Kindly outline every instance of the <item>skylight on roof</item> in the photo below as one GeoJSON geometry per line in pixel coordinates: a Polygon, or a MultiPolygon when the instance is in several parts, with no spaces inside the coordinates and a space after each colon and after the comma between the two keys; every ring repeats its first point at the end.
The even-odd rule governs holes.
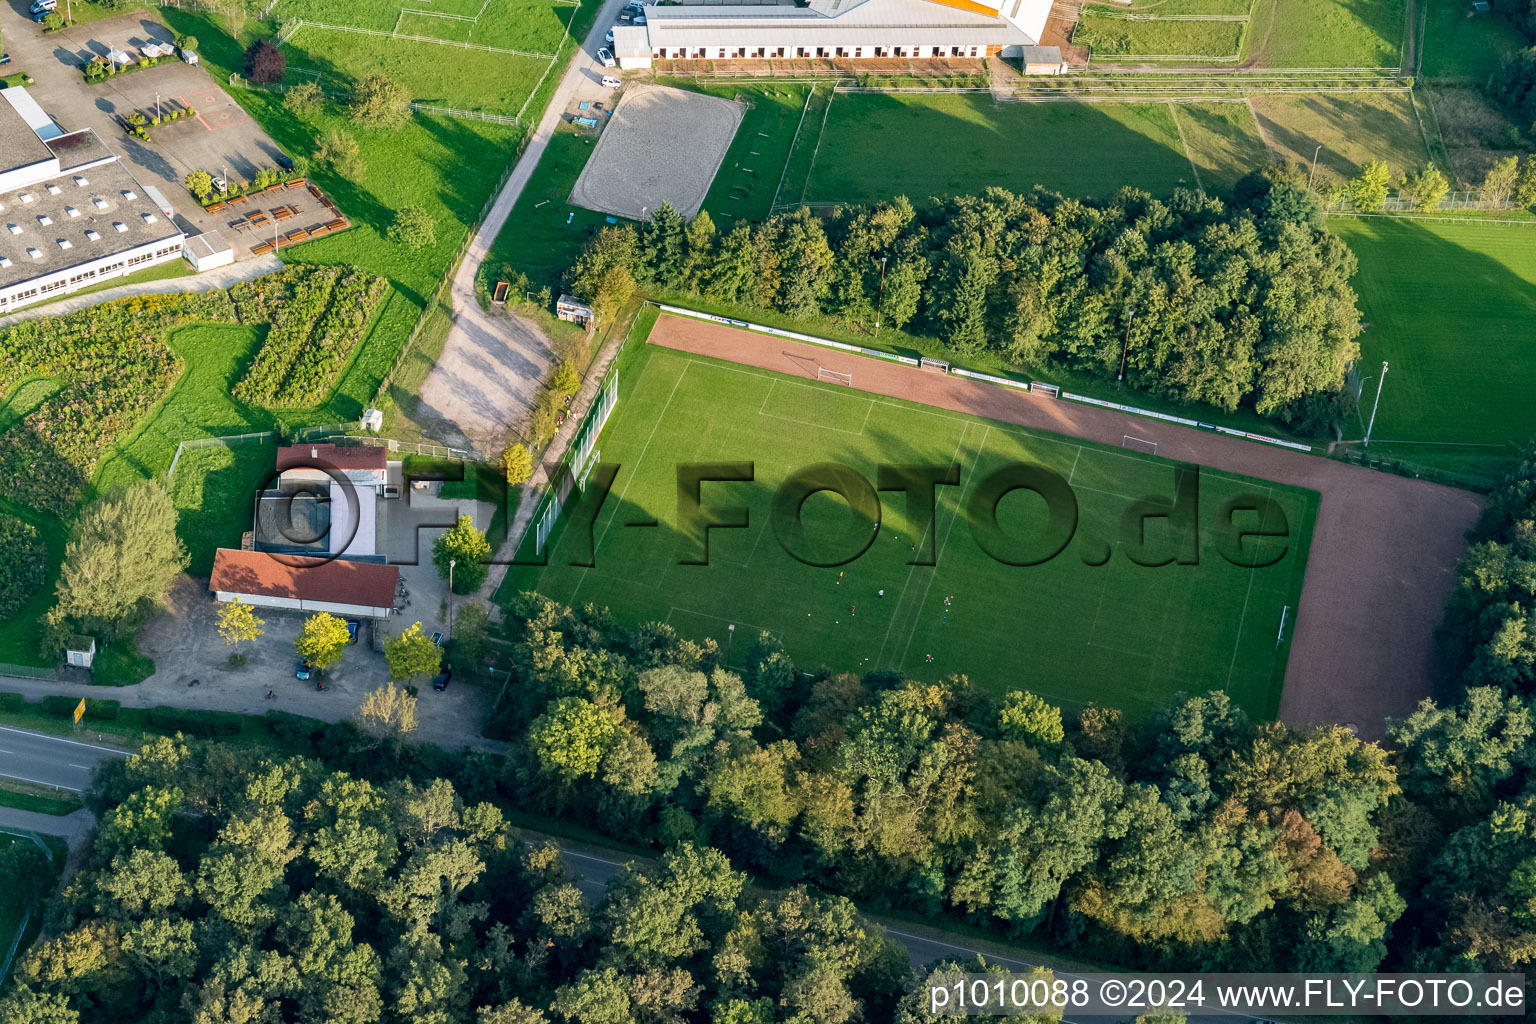
{"type": "Polygon", "coordinates": [[[130,190],[125,189],[121,190],[121,194],[125,200],[133,201],[138,198],[136,194],[130,190]]]}
{"type": "Polygon", "coordinates": [[[41,251],[34,247],[28,247],[27,250],[29,256],[34,259],[40,259],[42,255],[41,251]]]}
{"type": "Polygon", "coordinates": [[[72,218],[76,218],[80,216],[80,211],[72,206],[66,206],[65,211],[68,216],[72,218]]]}
{"type": "Polygon", "coordinates": [[[72,248],[72,243],[67,239],[61,239],[57,239],[58,246],[62,249],[68,249],[72,248]]]}
{"type": "Polygon", "coordinates": [[[86,230],[85,235],[88,240],[95,241],[99,240],[101,236],[96,230],[86,230]]]}
{"type": "Polygon", "coordinates": [[[146,224],[150,224],[155,223],[157,219],[155,215],[147,212],[141,214],[142,218],[146,224]]]}
{"type": "Polygon", "coordinates": [[[77,187],[85,187],[89,185],[89,181],[82,176],[76,175],[73,180],[77,187]]]}
{"type": "Polygon", "coordinates": [[[0,268],[8,267],[12,265],[12,261],[8,257],[0,256],[0,268]]]}
{"type": "Polygon", "coordinates": [[[92,201],[95,207],[100,210],[104,210],[108,208],[108,202],[103,198],[99,197],[95,197],[92,201]]]}
{"type": "Polygon", "coordinates": [[[47,214],[37,216],[38,223],[44,226],[48,226],[53,223],[51,219],[47,214]]]}
{"type": "Polygon", "coordinates": [[[33,201],[33,197],[28,193],[22,192],[24,193],[19,193],[19,199],[24,204],[29,204],[33,201]]]}
{"type": "Polygon", "coordinates": [[[114,221],[113,226],[115,230],[121,233],[128,230],[126,225],[119,221],[114,221]]]}
{"type": "Polygon", "coordinates": [[[11,234],[16,235],[23,233],[23,229],[18,225],[13,223],[7,225],[8,228],[11,234]]]}
{"type": "Polygon", "coordinates": [[[60,195],[62,190],[55,184],[49,183],[46,188],[50,195],[60,195]]]}

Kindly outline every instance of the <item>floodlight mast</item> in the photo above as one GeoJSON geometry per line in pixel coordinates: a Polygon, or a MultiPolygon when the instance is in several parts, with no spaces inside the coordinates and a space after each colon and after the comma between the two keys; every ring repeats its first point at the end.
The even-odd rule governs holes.
{"type": "Polygon", "coordinates": [[[1378,382],[1378,388],[1373,405],[1373,409],[1364,439],[1364,447],[1368,448],[1378,408],[1385,377],[1388,370],[1388,362],[1383,360],[1381,372],[1378,382]]]}

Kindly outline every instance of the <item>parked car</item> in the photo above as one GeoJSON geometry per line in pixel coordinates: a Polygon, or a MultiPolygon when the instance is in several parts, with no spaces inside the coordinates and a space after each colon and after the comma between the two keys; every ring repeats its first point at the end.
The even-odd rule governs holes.
{"type": "Polygon", "coordinates": [[[632,23],[635,18],[634,12],[626,10],[618,15],[618,21],[620,25],[627,25],[632,23]]]}
{"type": "Polygon", "coordinates": [[[349,643],[354,645],[357,641],[360,624],[359,620],[353,619],[346,620],[346,625],[349,636],[349,643]]]}
{"type": "Polygon", "coordinates": [[[608,68],[615,67],[617,63],[611,52],[607,48],[602,48],[597,52],[597,56],[603,67],[608,68]]]}
{"type": "Polygon", "coordinates": [[[647,18],[643,15],[637,15],[632,22],[636,26],[644,26],[647,22],[647,18]]]}
{"type": "Polygon", "coordinates": [[[453,674],[451,669],[445,668],[432,680],[432,688],[436,691],[444,691],[448,686],[453,674]]]}
{"type": "Polygon", "coordinates": [[[606,34],[605,38],[605,42],[610,45],[612,45],[614,38],[614,34],[611,28],[606,34]]]}
{"type": "Polygon", "coordinates": [[[621,79],[611,76],[604,75],[601,80],[601,86],[609,88],[620,88],[623,84],[621,79]]]}
{"type": "Polygon", "coordinates": [[[0,66],[10,63],[11,59],[10,55],[7,53],[0,53],[0,66]]]}
{"type": "Polygon", "coordinates": [[[34,0],[30,7],[30,11],[34,16],[43,13],[53,12],[58,7],[58,0],[34,0]]]}
{"type": "Polygon", "coordinates": [[[311,680],[313,673],[312,667],[309,663],[301,661],[296,665],[296,679],[303,681],[307,681],[311,680]]]}

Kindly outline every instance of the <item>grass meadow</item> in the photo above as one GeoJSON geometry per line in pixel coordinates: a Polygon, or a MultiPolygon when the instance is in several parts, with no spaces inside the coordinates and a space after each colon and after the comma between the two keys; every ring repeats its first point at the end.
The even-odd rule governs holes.
{"type": "Polygon", "coordinates": [[[1422,43],[1421,66],[1423,76],[1428,79],[1466,79],[1470,84],[1481,85],[1507,58],[1528,45],[1518,29],[1499,11],[1474,14],[1467,4],[1430,3],[1422,43]]]}
{"type": "Polygon", "coordinates": [[[1400,67],[1406,24],[1406,0],[1257,0],[1252,13],[1245,58],[1264,68],[1388,69],[1400,67]]]}
{"type": "MultiPolygon", "coordinates": [[[[819,140],[812,140],[809,118],[797,149],[819,145],[803,194],[807,202],[871,202],[903,194],[920,203],[928,197],[976,192],[993,185],[1024,192],[1038,184],[1072,195],[1107,196],[1126,184],[1164,195],[1180,183],[1194,188],[1194,176],[1169,105],[1158,103],[995,103],[989,96],[972,94],[902,95],[838,94],[832,99],[819,140]]],[[[794,197],[794,165],[786,178],[785,196],[794,197]]]]}
{"type": "Polygon", "coordinates": [[[1319,185],[1346,180],[1356,175],[1362,165],[1372,160],[1384,160],[1396,179],[1431,159],[1407,92],[1382,93],[1289,95],[1279,94],[1252,97],[1250,102],[1276,161],[1309,166],[1317,156],[1316,173],[1319,185]]]}
{"type": "MultiPolygon", "coordinates": [[[[574,24],[578,35],[591,18],[582,19],[582,5],[568,0],[436,0],[430,4],[388,0],[277,0],[271,16],[285,22],[297,19],[319,23],[471,43],[477,45],[553,55],[568,27],[574,24]]],[[[444,51],[440,58],[452,65],[462,51],[444,51]]]]}
{"type": "MultiPolygon", "coordinates": [[[[607,605],[623,624],[660,619],[692,639],[715,638],[737,663],[759,629],[778,636],[799,666],[851,671],[898,670],[922,679],[957,673],[994,692],[1021,686],[1068,707],[1098,700],[1144,720],[1176,690],[1224,689],[1255,716],[1274,716],[1289,647],[1275,642],[1284,606],[1296,609],[1316,506],[1315,493],[1205,471],[1199,478],[1199,502],[1206,515],[1236,494],[1271,495],[1285,513],[1290,536],[1268,569],[1237,568],[1217,556],[1212,531],[1202,525],[1199,565],[1146,568],[1131,562],[1121,541],[1121,516],[1138,498],[1172,495],[1180,467],[1170,461],[646,345],[623,370],[621,400],[599,443],[604,461],[621,468],[594,525],[595,567],[572,566],[579,533],[568,525],[556,532],[546,568],[513,569],[500,597],[533,587],[561,602],[607,605]],[[961,465],[961,487],[941,489],[934,529],[935,567],[909,566],[923,524],[907,517],[904,501],[888,496],[878,530],[826,491],[804,502],[803,519],[818,561],[868,544],[864,554],[842,566],[814,567],[787,555],[768,519],[773,493],[790,472],[820,462],[840,462],[874,481],[878,463],[948,464],[961,465]],[[1033,568],[1006,567],[982,552],[962,508],[976,483],[1007,463],[1042,462],[1071,483],[1080,512],[1075,538],[1059,556],[1033,568]],[[748,528],[710,530],[707,565],[680,565],[681,544],[698,538],[679,531],[675,466],[681,462],[752,461],[753,483],[705,483],[701,499],[708,508],[747,507],[748,528]]],[[[998,504],[999,523],[1009,536],[1037,536],[1045,518],[1039,500],[1017,491],[998,504]]],[[[1170,541],[1165,524],[1148,529],[1149,544],[1160,553],[1170,541]]]]}
{"type": "MultiPolygon", "coordinates": [[[[1373,436],[1373,452],[1380,443],[1407,442],[1398,453],[1404,458],[1423,459],[1445,445],[1487,446],[1486,455],[1504,454],[1536,437],[1536,402],[1531,401],[1531,381],[1536,378],[1536,348],[1532,347],[1531,327],[1536,321],[1536,228],[1529,224],[1440,223],[1383,218],[1333,217],[1329,226],[1356,252],[1360,266],[1353,283],[1368,328],[1360,338],[1362,374],[1376,375],[1383,359],[1390,363],[1373,436]]],[[[1365,415],[1374,396],[1374,377],[1365,387],[1365,415]]],[[[1353,436],[1363,436],[1363,425],[1357,423],[1353,436]]]]}

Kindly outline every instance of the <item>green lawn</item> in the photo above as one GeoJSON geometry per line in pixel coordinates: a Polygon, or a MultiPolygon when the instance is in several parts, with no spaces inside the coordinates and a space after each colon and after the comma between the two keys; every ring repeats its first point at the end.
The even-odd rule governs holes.
{"type": "MultiPolygon", "coordinates": [[[[1376,375],[1382,359],[1390,362],[1372,442],[1415,441],[1412,457],[1431,454],[1436,443],[1524,445],[1536,434],[1536,402],[1532,401],[1531,381],[1536,378],[1536,349],[1532,343],[1532,325],[1536,323],[1536,229],[1527,224],[1448,224],[1336,217],[1329,224],[1356,252],[1361,266],[1353,283],[1368,327],[1361,338],[1363,374],[1376,375]]],[[[1366,387],[1366,416],[1376,388],[1374,378],[1366,387]]],[[[1364,432],[1357,423],[1354,437],[1364,432]]]]}
{"type": "Polygon", "coordinates": [[[45,656],[39,648],[39,620],[54,605],[55,587],[69,534],[68,526],[57,518],[29,508],[4,498],[0,498],[0,515],[20,518],[33,525],[46,545],[48,554],[48,573],[26,603],[11,616],[0,619],[0,662],[40,667],[53,664],[54,660],[45,656]]]}
{"type": "MultiPolygon", "coordinates": [[[[1109,552],[1129,503],[1147,496],[1172,496],[1177,467],[1171,462],[991,421],[647,346],[623,369],[622,398],[600,441],[604,461],[622,468],[595,525],[595,569],[572,567],[574,529],[558,534],[546,569],[513,570],[501,596],[533,586],[561,602],[607,604],[623,624],[664,619],[685,636],[746,646],[758,629],[775,633],[802,669],[900,670],[919,679],[961,672],[986,689],[1028,688],[1059,704],[1107,703],[1142,721],[1177,690],[1225,689],[1255,716],[1271,717],[1277,706],[1289,646],[1274,643],[1284,605],[1296,609],[1316,505],[1314,493],[1204,470],[1198,500],[1206,515],[1237,494],[1273,495],[1289,520],[1289,547],[1269,569],[1238,569],[1216,555],[1214,531],[1202,526],[1199,565],[1145,568],[1132,564],[1120,542],[1105,565],[1084,564],[1109,552]],[[936,568],[909,567],[916,528],[899,497],[887,496],[877,532],[825,492],[809,499],[803,512],[824,552],[869,543],[868,552],[840,568],[812,568],[785,554],[767,520],[772,494],[790,471],[827,460],[847,465],[871,481],[880,462],[944,464],[960,462],[962,488],[940,488],[936,568]],[[984,554],[957,512],[977,482],[1006,463],[1043,462],[1072,483],[1080,510],[1076,538],[1059,557],[1032,568],[1007,567],[984,554]],[[711,531],[708,566],[680,565],[677,464],[740,460],[755,463],[755,483],[704,484],[705,506],[750,508],[750,528],[711,531]],[[629,523],[657,519],[657,529],[635,529],[629,523]]],[[[1035,536],[1044,524],[1038,500],[1015,493],[998,505],[1000,522],[1009,536],[1035,536]]],[[[1153,525],[1147,535],[1156,552],[1166,551],[1166,526],[1153,525]]]]}
{"type": "Polygon", "coordinates": [[[479,271],[481,283],[489,292],[503,267],[525,274],[535,283],[558,289],[560,278],[577,257],[593,233],[609,219],[606,215],[568,204],[569,195],[594,148],[594,140],[562,124],[556,131],[479,271]]]}
{"type": "MultiPolygon", "coordinates": [[[[431,0],[427,3],[395,0],[278,0],[271,15],[284,22],[298,20],[423,36],[536,53],[553,54],[568,24],[579,39],[589,25],[594,6],[589,3],[582,6],[557,0],[431,0]]],[[[462,51],[452,50],[453,57],[438,56],[452,66],[462,51]]],[[[354,44],[364,51],[378,39],[354,44]]]]}
{"type": "Polygon", "coordinates": [[[1206,102],[1202,103],[1179,103],[1170,105],[1190,158],[1198,166],[1201,183],[1208,192],[1229,192],[1244,175],[1267,166],[1272,159],[1259,134],[1253,113],[1245,103],[1206,102]]]}
{"type": "Polygon", "coordinates": [[[80,799],[73,794],[68,794],[61,791],[58,795],[48,795],[38,792],[26,791],[6,785],[0,785],[0,807],[8,807],[31,812],[61,816],[70,814],[82,806],[80,799]]]}
{"type": "Polygon", "coordinates": [[[685,87],[729,99],[744,98],[749,106],[705,199],[703,208],[709,211],[720,229],[729,229],[737,220],[760,221],[767,218],[798,126],[803,114],[809,119],[805,101],[810,87],[799,83],[763,86],[704,85],[694,86],[691,82],[685,87]]]}
{"type": "Polygon", "coordinates": [[[1258,0],[1253,12],[1245,54],[1261,67],[1284,68],[1396,68],[1401,65],[1407,0],[1258,0]]]}
{"type": "MultiPolygon", "coordinates": [[[[22,915],[11,910],[0,910],[0,957],[9,950],[22,920],[22,915]]],[[[0,833],[0,849],[8,849],[13,843],[27,843],[31,840],[5,833],[0,833]]],[[[0,983],[4,982],[5,978],[0,978],[0,983]]]]}
{"type": "Polygon", "coordinates": [[[1193,175],[1168,106],[1156,103],[994,103],[989,95],[881,95],[853,94],[834,97],[804,198],[817,202],[872,202],[904,193],[918,203],[929,197],[975,192],[992,185],[1023,192],[1038,184],[1073,195],[1107,196],[1126,184],[1165,194],[1182,182],[1193,188],[1193,175]]]}
{"type": "Polygon", "coordinates": [[[1245,22],[1213,21],[1209,22],[1161,20],[1135,21],[1117,17],[1097,15],[1086,9],[1072,40],[1075,44],[1090,47],[1095,61],[1122,56],[1237,58],[1242,39],[1245,22]]]}
{"type": "Polygon", "coordinates": [[[416,41],[374,37],[307,26],[292,35],[284,46],[289,61],[285,79],[291,83],[307,79],[316,80],[326,89],[345,92],[356,80],[373,73],[388,75],[405,86],[414,101],[458,109],[515,116],[551,63],[548,58],[513,55],[416,41]]]}
{"type": "Polygon", "coordinates": [[[1438,2],[1428,4],[1428,18],[1422,44],[1422,72],[1425,78],[1466,78],[1480,86],[1507,57],[1529,44],[1511,22],[1498,12],[1473,14],[1465,3],[1438,2]]]}
{"type": "Polygon", "coordinates": [[[1423,165],[1430,158],[1407,92],[1384,93],[1288,95],[1255,96],[1250,100],[1277,161],[1309,166],[1316,154],[1318,184],[1341,181],[1355,176],[1363,164],[1372,160],[1385,160],[1396,178],[1423,165]]]}

